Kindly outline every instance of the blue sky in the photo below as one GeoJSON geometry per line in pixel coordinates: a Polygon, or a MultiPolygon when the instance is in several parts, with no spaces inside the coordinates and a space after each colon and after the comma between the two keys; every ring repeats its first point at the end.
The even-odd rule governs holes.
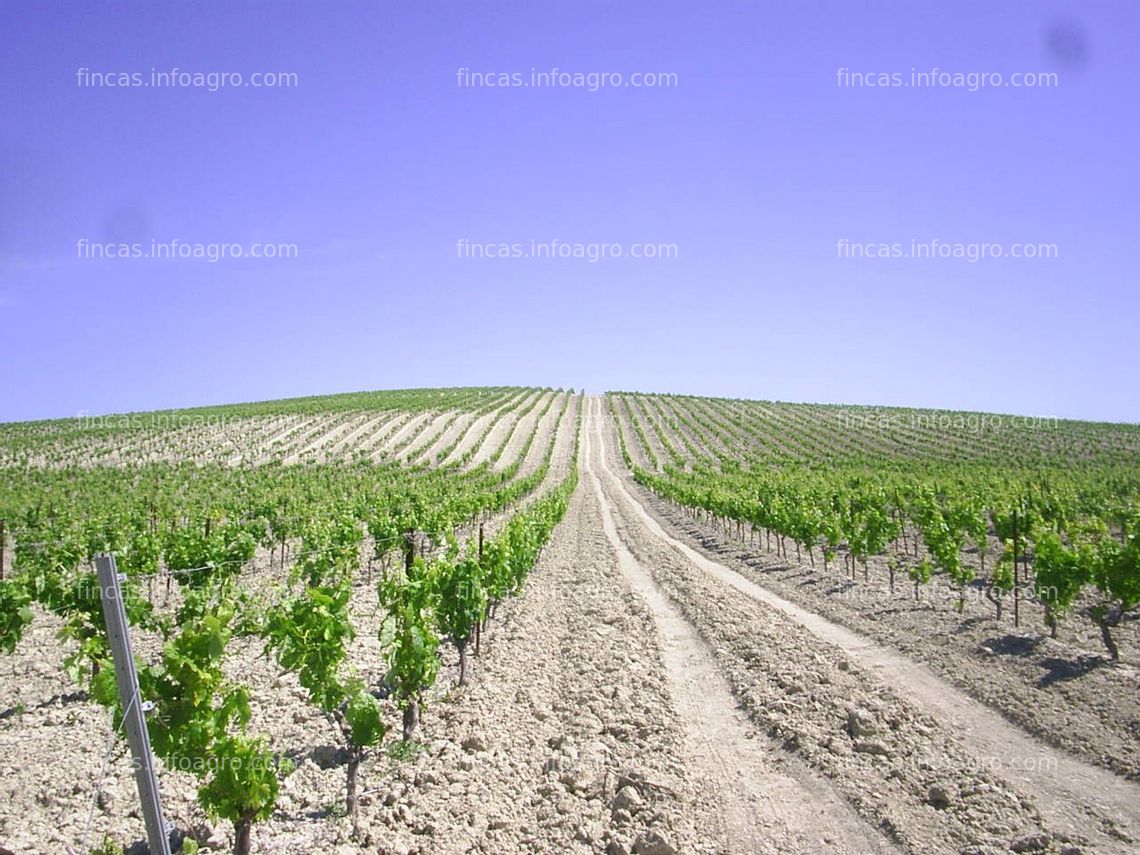
{"type": "Polygon", "coordinates": [[[895,404],[1140,422],[1135,337],[1140,310],[1135,249],[1140,213],[1140,61],[1136,47],[1140,8],[1134,2],[290,3],[45,3],[8,0],[0,15],[0,333],[3,421],[379,388],[510,383],[666,391],[789,400],[895,404]],[[184,245],[289,244],[295,259],[92,258],[90,246],[176,241],[184,245]],[[294,75],[288,87],[98,86],[90,75],[175,70],[183,72],[294,75]],[[1033,244],[1046,258],[845,258],[841,240],[878,246],[938,240],[943,248],[1033,244]],[[671,86],[461,86],[465,75],[554,70],[573,74],[665,74],[671,86]],[[848,74],[931,72],[1056,75],[1038,86],[857,86],[848,74]],[[462,240],[474,244],[620,245],[624,258],[462,258],[462,240]],[[627,257],[642,243],[665,245],[668,258],[627,257]]]}

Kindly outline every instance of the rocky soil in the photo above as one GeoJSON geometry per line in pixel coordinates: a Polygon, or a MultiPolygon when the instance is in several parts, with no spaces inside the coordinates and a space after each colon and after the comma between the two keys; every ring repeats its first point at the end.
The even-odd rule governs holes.
{"type": "Polygon", "coordinates": [[[793,545],[788,545],[789,559],[767,550],[761,536],[743,541],[713,524],[698,521],[681,509],[634,485],[638,498],[677,533],[708,556],[799,605],[929,665],[941,675],[1036,736],[1127,777],[1140,781],[1140,623],[1131,620],[1115,630],[1123,658],[1116,665],[1109,662],[1094,624],[1076,609],[1061,626],[1056,640],[1050,637],[1040,606],[1028,600],[1020,604],[1021,626],[1014,627],[1011,603],[1007,603],[1000,623],[980,585],[968,590],[963,613],[956,610],[959,595],[938,578],[920,590],[917,601],[911,583],[897,575],[893,593],[883,558],[872,558],[866,577],[860,564],[854,581],[844,576],[842,561],[832,562],[824,572],[818,554],[813,568],[805,555],[797,562],[793,545]]]}
{"type": "MultiPolygon", "coordinates": [[[[253,641],[233,644],[226,667],[253,688],[254,731],[267,734],[275,751],[295,761],[275,815],[254,829],[254,852],[405,853],[605,853],[611,855],[694,853],[1067,853],[1128,853],[1140,846],[1140,787],[1056,750],[970,699],[941,670],[927,670],[898,651],[925,661],[924,647],[904,648],[901,636],[858,635],[758,591],[781,573],[757,575],[676,510],[652,502],[619,472],[611,423],[595,401],[587,401],[580,486],[521,596],[501,606],[472,665],[471,685],[457,688],[456,656],[450,649],[411,751],[396,743],[397,710],[385,701],[393,734],[363,765],[359,836],[343,813],[345,759],[335,727],[308,704],[293,675],[282,674],[253,641]],[[1032,756],[1055,765],[1013,770],[1009,758],[1032,756]]],[[[12,656],[0,658],[0,847],[19,853],[87,852],[107,838],[129,847],[143,837],[129,762],[112,736],[106,712],[77,693],[59,668],[64,654],[52,619],[42,617],[12,656]]],[[[169,817],[215,852],[232,847],[232,828],[207,821],[195,804],[192,775],[163,769],[161,790],[169,817]]],[[[381,678],[375,591],[363,578],[351,605],[359,627],[352,663],[370,683],[381,678]]],[[[249,572],[251,589],[267,587],[278,573],[263,555],[249,572]]],[[[563,421],[554,471],[565,471],[573,435],[563,421]]],[[[144,638],[136,651],[145,660],[156,652],[144,638]]]]}
{"type": "MultiPolygon", "coordinates": [[[[1058,798],[1045,790],[1044,774],[1013,776],[1005,774],[990,735],[954,728],[952,719],[915,700],[841,648],[825,642],[788,617],[715,578],[654,530],[637,512],[629,485],[620,484],[611,440],[608,468],[597,462],[625,542],[710,645],[742,706],[760,729],[834,782],[863,816],[885,830],[905,851],[1023,852],[1133,851],[1138,824],[1136,808],[1127,819],[1116,815],[1136,794],[1132,785],[1118,778],[1122,801],[1103,805],[1095,783],[1073,785],[1074,792],[1058,798]]],[[[1052,753],[1042,744],[1036,752],[1044,767],[1052,753]]]]}

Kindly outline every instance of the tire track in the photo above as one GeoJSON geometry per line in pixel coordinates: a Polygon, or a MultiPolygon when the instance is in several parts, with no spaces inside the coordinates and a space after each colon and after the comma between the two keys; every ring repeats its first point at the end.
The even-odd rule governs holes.
{"type": "Polygon", "coordinates": [[[1128,852],[1140,829],[1140,786],[1040,742],[921,665],[790,602],[703,555],[667,532],[609,467],[603,448],[597,458],[606,481],[621,503],[654,538],[700,572],[752,600],[779,611],[820,640],[839,649],[886,686],[940,722],[947,730],[960,735],[965,746],[981,761],[999,760],[1001,775],[1032,796],[1045,821],[1054,828],[1096,838],[1103,851],[1128,852]],[[1056,762],[1026,768],[1025,757],[1049,757],[1056,762]]]}
{"type": "Polygon", "coordinates": [[[588,418],[583,443],[586,471],[601,511],[603,531],[617,555],[621,572],[652,613],[659,635],[670,695],[681,718],[685,723],[691,770],[697,785],[715,791],[720,809],[720,842],[731,852],[832,852],[856,855],[898,851],[862,821],[848,803],[825,783],[798,769],[799,775],[788,771],[786,757],[779,757],[778,749],[752,737],[747,715],[740,709],[727,682],[700,636],[657,586],[620,537],[596,468],[604,450],[600,434],[599,409],[594,401],[588,418]]]}

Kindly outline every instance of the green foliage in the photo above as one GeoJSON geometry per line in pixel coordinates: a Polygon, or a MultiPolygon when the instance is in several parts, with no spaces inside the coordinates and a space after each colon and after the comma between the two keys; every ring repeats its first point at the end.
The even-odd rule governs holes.
{"type": "Polygon", "coordinates": [[[387,726],[383,723],[380,705],[362,683],[351,683],[347,688],[347,701],[345,705],[344,716],[349,728],[350,741],[353,746],[360,747],[372,746],[380,743],[387,732],[387,726]]]}
{"type": "Polygon", "coordinates": [[[304,579],[309,586],[318,586],[332,583],[351,574],[356,569],[359,558],[359,546],[363,538],[363,533],[356,520],[350,512],[334,512],[331,518],[320,519],[309,522],[303,531],[301,552],[292,572],[293,579],[304,579]]]}
{"type": "Polygon", "coordinates": [[[218,739],[213,746],[212,774],[199,789],[199,801],[209,816],[237,822],[242,820],[263,821],[271,815],[276,803],[279,788],[278,771],[274,757],[262,739],[239,734],[218,739]]]}
{"type": "Polygon", "coordinates": [[[265,626],[266,654],[273,652],[281,666],[298,674],[298,678],[315,705],[327,712],[336,708],[344,699],[345,689],[338,678],[338,671],[346,656],[346,644],[355,636],[347,607],[352,592],[350,584],[343,582],[336,586],[307,587],[300,595],[289,600],[268,615],[265,626]]]}
{"type": "Polygon", "coordinates": [[[961,515],[940,501],[929,491],[921,491],[916,498],[916,521],[921,530],[923,540],[937,568],[946,574],[961,593],[958,602],[958,609],[962,611],[966,587],[974,578],[974,570],[963,562],[962,553],[965,543],[965,532],[961,515]]]}
{"type": "MultiPolygon", "coordinates": [[[[218,741],[224,739],[231,727],[244,727],[250,718],[248,690],[227,680],[222,669],[223,654],[230,637],[231,608],[219,604],[213,612],[194,615],[182,624],[177,633],[164,643],[161,664],[139,669],[140,696],[156,702],[156,709],[147,719],[154,752],[170,767],[200,772],[208,767],[212,750],[218,741]]],[[[107,695],[106,686],[99,694],[103,698],[107,695]]]]}
{"type": "Polygon", "coordinates": [[[162,559],[162,542],[158,536],[147,530],[133,531],[123,549],[116,551],[116,561],[119,571],[132,577],[145,576],[152,576],[158,573],[162,559]]]}
{"type": "Polygon", "coordinates": [[[1095,559],[1092,563],[1092,583],[1108,603],[1114,605],[1122,612],[1130,611],[1140,604],[1140,535],[1134,526],[1132,532],[1127,535],[1124,544],[1107,535],[1096,540],[1095,559]]]}
{"type": "MultiPolygon", "coordinates": [[[[32,615],[33,602],[60,616],[72,651],[69,669],[77,680],[92,672],[91,697],[123,714],[107,651],[100,593],[90,568],[96,552],[113,551],[123,574],[124,603],[131,625],[155,632],[163,641],[158,663],[139,662],[140,696],[156,703],[147,718],[154,752],[168,767],[188,771],[200,778],[199,800],[210,814],[235,821],[239,841],[248,840],[250,824],[268,816],[276,799],[278,774],[264,741],[246,732],[250,716],[248,688],[225,677],[221,663],[234,634],[262,634],[268,654],[296,673],[315,703],[340,724],[358,765],[366,747],[381,743],[386,732],[381,706],[363,682],[346,672],[346,646],[354,637],[348,606],[365,526],[376,540],[375,553],[382,556],[404,533],[435,544],[483,514],[507,510],[545,480],[555,445],[552,435],[542,465],[524,477],[516,477],[537,432],[537,419],[522,455],[498,469],[486,464],[461,468],[471,457],[437,468],[372,463],[367,457],[327,464],[229,466],[225,442],[214,462],[148,463],[117,460],[109,467],[81,452],[81,467],[55,457],[49,467],[30,465],[26,456],[0,480],[0,514],[15,545],[14,577],[0,583],[0,649],[12,650],[32,615]],[[264,608],[263,591],[240,585],[239,576],[260,546],[282,551],[297,537],[290,587],[302,586],[279,607],[264,608]],[[156,577],[166,574],[167,599],[160,614],[141,593],[153,594],[156,577]]],[[[486,597],[478,582],[484,568],[476,558],[450,552],[456,571],[447,578],[423,560],[381,582],[381,598],[389,612],[383,634],[390,675],[404,701],[419,704],[437,676],[441,621],[455,639],[486,615],[486,597]]],[[[433,390],[348,397],[363,409],[424,411],[453,407],[479,413],[546,414],[556,398],[533,390],[433,390]]],[[[502,592],[518,590],[549,526],[530,511],[491,554],[501,556],[502,592]],[[514,557],[508,540],[522,548],[514,557]]],[[[133,427],[74,431],[61,424],[48,426],[51,436],[120,444],[133,427]]],[[[14,448],[47,450],[37,428],[2,430],[13,442],[0,441],[0,457],[14,448]]],[[[314,399],[281,412],[311,412],[329,399],[314,399]]]]}
{"type": "Polygon", "coordinates": [[[402,709],[413,703],[422,705],[424,693],[434,684],[439,668],[438,652],[439,640],[431,615],[413,601],[396,604],[389,612],[381,628],[380,639],[388,670],[387,680],[392,684],[402,709]]]}
{"type": "Polygon", "coordinates": [[[400,764],[409,762],[417,756],[427,750],[427,747],[418,742],[398,740],[390,744],[387,751],[388,756],[391,761],[396,764],[400,764]]]}
{"type": "Polygon", "coordinates": [[[1004,552],[1001,557],[994,567],[990,580],[991,587],[1000,591],[1005,592],[1011,591],[1015,583],[1014,573],[1012,561],[1012,553],[1004,552]]]}
{"type": "Polygon", "coordinates": [[[30,604],[32,599],[26,588],[22,579],[0,579],[0,650],[9,654],[14,651],[26,627],[33,620],[33,613],[30,604]]]}
{"type": "Polygon", "coordinates": [[[173,529],[168,533],[163,554],[167,568],[176,571],[190,571],[180,577],[180,583],[189,588],[204,588],[217,576],[223,579],[235,577],[242,566],[254,557],[258,540],[240,525],[233,523],[212,528],[208,532],[202,524],[194,523],[183,527],[173,529]]]}
{"type": "MultiPolygon", "coordinates": [[[[1034,584],[1036,596],[1050,607],[1051,620],[1059,620],[1067,614],[1083,586],[1091,581],[1094,553],[1088,545],[1071,548],[1066,546],[1059,534],[1049,531],[1041,534],[1035,542],[1036,556],[1035,561],[1036,575],[1034,584]]],[[[1009,566],[1003,554],[1003,564],[1009,566]]]]}
{"type": "Polygon", "coordinates": [[[381,742],[386,732],[379,705],[363,683],[355,678],[343,679],[340,670],[347,657],[347,644],[354,636],[349,610],[352,589],[350,568],[355,565],[356,544],[338,556],[332,551],[323,551],[319,562],[310,562],[306,574],[310,580],[338,577],[336,584],[310,586],[269,613],[264,623],[266,654],[275,653],[279,664],[298,674],[299,683],[308,691],[311,702],[335,719],[340,726],[353,758],[348,767],[349,812],[355,809],[355,776],[364,749],[381,742]]]}
{"type": "Polygon", "coordinates": [[[930,582],[933,569],[931,563],[927,560],[923,560],[908,568],[908,575],[912,582],[919,584],[926,584],[930,582]]]}
{"type": "Polygon", "coordinates": [[[855,560],[886,554],[889,566],[903,566],[890,551],[890,541],[917,529],[927,550],[921,561],[906,562],[911,579],[920,586],[939,573],[959,592],[959,610],[977,571],[963,554],[968,540],[976,547],[985,571],[991,525],[1003,548],[987,579],[987,594],[1001,612],[1001,598],[1024,572],[1054,624],[1087,592],[1097,599],[1087,612],[1100,627],[1107,647],[1116,656],[1109,631],[1140,604],[1140,574],[1136,569],[1134,535],[1140,528],[1140,426],[1055,422],[1048,431],[1019,425],[1008,417],[874,408],[820,406],[610,393],[622,455],[637,481],[667,500],[705,512],[715,519],[745,523],[808,546],[823,544],[827,560],[844,545],[855,560]],[[637,414],[653,409],[675,418],[698,442],[685,441],[689,460],[650,472],[636,465],[629,445],[646,441],[637,414]]]}
{"type": "Polygon", "coordinates": [[[124,850],[123,846],[119,844],[109,835],[105,835],[97,848],[89,850],[89,855],[123,855],[124,850]]]}
{"type": "Polygon", "coordinates": [[[463,645],[472,637],[475,628],[484,616],[487,605],[487,595],[482,583],[483,570],[471,544],[468,544],[463,557],[445,558],[435,562],[432,569],[437,590],[438,604],[435,613],[440,632],[451,637],[456,644],[463,645]]]}
{"type": "Polygon", "coordinates": [[[485,542],[481,567],[482,587],[488,599],[493,602],[499,602],[508,596],[512,583],[512,556],[510,543],[504,538],[497,538],[485,542]]]}

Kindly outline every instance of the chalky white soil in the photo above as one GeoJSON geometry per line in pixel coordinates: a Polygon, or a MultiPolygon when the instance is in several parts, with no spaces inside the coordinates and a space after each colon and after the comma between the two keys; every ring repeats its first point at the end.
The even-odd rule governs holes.
{"type": "MultiPolygon", "coordinates": [[[[254,829],[255,852],[445,853],[853,853],[1125,853],[1138,851],[1140,792],[1135,784],[1048,746],[904,655],[789,603],[702,552],[628,480],[617,460],[612,422],[597,400],[586,399],[580,460],[581,484],[521,596],[501,606],[473,662],[470,686],[457,688],[454,651],[447,650],[439,684],[417,732],[423,747],[409,759],[393,760],[386,745],[365,761],[359,838],[336,807],[343,801],[344,769],[335,728],[307,704],[293,676],[280,674],[255,643],[236,643],[228,666],[253,685],[254,730],[268,734],[274,749],[296,760],[275,815],[254,829]],[[1055,758],[1057,765],[1029,772],[1011,762],[1027,755],[1055,758]]],[[[127,844],[142,837],[128,761],[119,753],[108,763],[99,801],[92,798],[110,735],[105,711],[71,693],[51,620],[41,618],[13,656],[0,658],[0,846],[17,853],[75,852],[85,835],[90,848],[106,835],[127,844]]],[[[161,788],[169,816],[214,849],[232,845],[228,824],[210,825],[195,806],[191,776],[163,771],[161,788]]],[[[352,662],[373,682],[381,676],[374,590],[363,575],[353,605],[360,627],[352,662]]],[[[566,471],[572,445],[573,408],[561,425],[553,475],[566,471]]],[[[275,572],[263,556],[250,572],[253,585],[269,581],[275,572]]],[[[398,712],[386,700],[387,719],[397,731],[398,712]]],[[[536,445],[555,428],[552,416],[541,428],[536,445]]]]}

